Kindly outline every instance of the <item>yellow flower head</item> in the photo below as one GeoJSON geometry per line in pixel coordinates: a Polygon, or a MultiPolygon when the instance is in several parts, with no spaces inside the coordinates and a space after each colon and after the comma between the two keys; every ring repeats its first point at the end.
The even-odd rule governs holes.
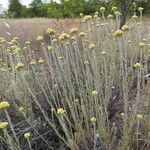
{"type": "Polygon", "coordinates": [[[142,42],[146,42],[148,40],[146,39],[142,39],[142,42]]]}
{"type": "Polygon", "coordinates": [[[96,47],[95,44],[90,44],[89,47],[90,50],[96,49],[94,48],[96,47]]]}
{"type": "Polygon", "coordinates": [[[104,27],[106,25],[103,23],[101,23],[101,26],[104,27]]]}
{"type": "Polygon", "coordinates": [[[92,16],[88,15],[86,15],[85,17],[84,15],[83,21],[88,21],[92,19],[92,16]]]}
{"type": "Polygon", "coordinates": [[[95,96],[99,93],[95,90],[93,92],[92,90],[92,95],[95,96]]]}
{"type": "Polygon", "coordinates": [[[0,109],[7,109],[11,106],[10,105],[8,101],[4,101],[0,103],[0,109]]]}
{"type": "Polygon", "coordinates": [[[78,36],[81,37],[85,37],[87,34],[84,32],[80,32],[78,36]]]}
{"type": "Polygon", "coordinates": [[[29,139],[31,136],[32,135],[28,132],[24,134],[24,138],[27,139],[29,139]]]}
{"type": "Polygon", "coordinates": [[[104,12],[106,10],[105,7],[101,7],[100,10],[102,12],[104,12]]]}
{"type": "Polygon", "coordinates": [[[104,51],[102,51],[101,54],[104,55],[107,53],[104,51]]]}
{"type": "Polygon", "coordinates": [[[80,17],[83,17],[83,13],[80,13],[80,17]]]}
{"type": "Polygon", "coordinates": [[[122,14],[118,11],[116,11],[115,14],[116,16],[120,16],[122,14]]]}
{"type": "Polygon", "coordinates": [[[121,113],[122,118],[124,116],[126,115],[123,113],[121,113]]]}
{"type": "Polygon", "coordinates": [[[100,27],[100,23],[99,25],[97,22],[96,27],[100,27]]]}
{"type": "Polygon", "coordinates": [[[145,46],[146,44],[144,42],[140,42],[139,44],[139,48],[140,46],[141,48],[145,46]]]}
{"type": "Polygon", "coordinates": [[[143,115],[139,114],[138,114],[135,116],[139,119],[143,119],[143,115]]]}
{"type": "Polygon", "coordinates": [[[0,122],[0,129],[4,129],[8,127],[8,122],[0,122]]]}
{"type": "Polygon", "coordinates": [[[55,34],[55,30],[51,29],[53,28],[48,28],[50,29],[47,29],[46,33],[49,35],[54,35],[55,34]]]}
{"type": "Polygon", "coordinates": [[[113,12],[117,11],[117,7],[112,7],[112,11],[115,11],[113,12]]]}
{"type": "Polygon", "coordinates": [[[77,39],[73,36],[72,35],[71,40],[75,40],[77,39]]]}
{"type": "Polygon", "coordinates": [[[136,69],[139,69],[143,67],[141,63],[137,63],[132,66],[136,69]]]}
{"type": "Polygon", "coordinates": [[[55,37],[52,41],[52,43],[57,43],[58,41],[55,37]]]}
{"type": "Polygon", "coordinates": [[[35,39],[39,42],[42,42],[44,40],[43,36],[39,36],[35,39]]]}
{"type": "Polygon", "coordinates": [[[131,28],[127,25],[124,25],[122,28],[123,31],[129,31],[130,29],[131,28]]]}
{"type": "Polygon", "coordinates": [[[93,14],[98,15],[99,13],[97,11],[93,14]]]}
{"type": "Polygon", "coordinates": [[[5,43],[7,41],[2,37],[0,37],[0,44],[5,43]]]}
{"type": "Polygon", "coordinates": [[[18,41],[14,39],[12,40],[11,41],[12,44],[17,44],[18,42],[18,41]]]}
{"type": "Polygon", "coordinates": [[[16,65],[16,69],[19,70],[23,68],[24,68],[24,64],[23,63],[19,63],[16,65]]]}
{"type": "Polygon", "coordinates": [[[87,65],[91,63],[87,60],[85,60],[84,63],[85,64],[87,65]]]}
{"type": "Polygon", "coordinates": [[[122,30],[118,29],[119,30],[115,31],[114,35],[115,37],[119,37],[122,36],[123,32],[122,30]]]}
{"type": "Polygon", "coordinates": [[[27,42],[24,44],[29,45],[32,43],[30,41],[25,41],[27,42]]]}
{"type": "Polygon", "coordinates": [[[70,30],[70,34],[76,34],[78,32],[78,28],[73,28],[70,30]]]}
{"type": "Polygon", "coordinates": [[[52,49],[52,46],[49,46],[47,47],[48,51],[52,51],[53,47],[52,49]]]}
{"type": "Polygon", "coordinates": [[[41,64],[45,63],[43,62],[45,61],[41,58],[40,57],[38,63],[41,64]]]}
{"type": "Polygon", "coordinates": [[[141,7],[140,8],[139,6],[138,11],[143,11],[145,9],[141,7]]]}
{"type": "Polygon", "coordinates": [[[97,119],[94,117],[93,117],[89,120],[93,123],[96,123],[97,119]]]}
{"type": "Polygon", "coordinates": [[[64,115],[66,111],[67,110],[65,110],[62,108],[58,108],[57,110],[57,114],[60,115],[64,115]]]}
{"type": "Polygon", "coordinates": [[[19,37],[14,37],[13,39],[18,41],[19,39],[19,37]]]}
{"type": "Polygon", "coordinates": [[[37,64],[36,60],[32,60],[30,63],[30,65],[36,65],[37,64]]]}
{"type": "Polygon", "coordinates": [[[23,108],[22,106],[18,108],[19,113],[20,112],[24,112],[25,111],[24,106],[23,108]]]}
{"type": "Polygon", "coordinates": [[[133,14],[132,19],[137,19],[138,18],[135,14],[134,16],[133,14]]]}
{"type": "Polygon", "coordinates": [[[65,33],[63,33],[59,36],[59,40],[62,41],[70,39],[70,38],[69,34],[65,33]]]}
{"type": "Polygon", "coordinates": [[[110,14],[106,17],[110,19],[113,18],[113,15],[110,14]]]}
{"type": "Polygon", "coordinates": [[[94,18],[98,18],[98,15],[94,15],[94,18]]]}

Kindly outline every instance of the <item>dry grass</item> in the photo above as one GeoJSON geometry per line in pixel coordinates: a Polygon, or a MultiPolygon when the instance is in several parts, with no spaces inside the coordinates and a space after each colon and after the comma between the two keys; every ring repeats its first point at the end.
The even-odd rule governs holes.
{"type": "Polygon", "coordinates": [[[75,26],[76,27],[80,27],[80,23],[79,19],[53,19],[39,18],[35,18],[33,19],[12,19],[4,20],[9,24],[10,28],[9,30],[8,26],[7,28],[3,21],[0,21],[0,35],[4,37],[5,39],[10,40],[14,37],[17,36],[20,38],[20,43],[23,43],[27,41],[27,40],[31,42],[35,40],[35,38],[39,35],[43,35],[48,28],[50,27],[54,29],[58,32],[67,31],[71,28],[75,26]]]}

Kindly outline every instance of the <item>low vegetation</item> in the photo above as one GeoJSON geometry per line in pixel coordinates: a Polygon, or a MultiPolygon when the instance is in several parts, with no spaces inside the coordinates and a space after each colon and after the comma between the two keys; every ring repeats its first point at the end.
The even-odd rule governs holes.
{"type": "MultiPolygon", "coordinates": [[[[142,12],[140,18],[134,15],[130,24],[125,25],[119,30],[119,25],[120,13],[114,8],[116,20],[113,20],[110,14],[107,20],[104,15],[104,6],[100,10],[103,17],[99,18],[98,12],[95,12],[94,16],[82,16],[81,28],[72,27],[69,32],[60,33],[49,27],[45,32],[44,36],[40,35],[36,37],[36,43],[38,50],[33,48],[32,44],[29,40],[20,46],[19,37],[15,37],[9,42],[2,37],[0,39],[0,80],[1,78],[0,87],[0,149],[23,150],[29,149],[38,150],[58,150],[68,149],[75,150],[131,150],[146,150],[150,149],[150,82],[149,78],[150,64],[150,52],[148,42],[143,33],[143,29],[142,12]]],[[[140,7],[139,11],[143,11],[140,7]]]]}

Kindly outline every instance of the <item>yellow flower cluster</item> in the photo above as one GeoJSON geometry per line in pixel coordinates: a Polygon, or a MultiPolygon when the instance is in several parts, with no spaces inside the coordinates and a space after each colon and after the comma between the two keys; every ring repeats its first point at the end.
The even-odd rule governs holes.
{"type": "Polygon", "coordinates": [[[89,120],[93,123],[96,123],[97,119],[94,117],[93,117],[89,120]]]}
{"type": "Polygon", "coordinates": [[[19,37],[14,37],[11,41],[12,44],[17,44],[18,43],[19,37]]]}
{"type": "Polygon", "coordinates": [[[143,67],[141,63],[137,63],[132,66],[136,69],[139,69],[143,67]]]}
{"type": "Polygon", "coordinates": [[[38,63],[41,64],[45,63],[43,62],[45,61],[41,58],[40,57],[38,63]]]}
{"type": "Polygon", "coordinates": [[[17,40],[13,39],[11,41],[12,44],[17,44],[19,42],[17,40]]]}
{"type": "Polygon", "coordinates": [[[117,7],[113,6],[115,7],[112,7],[112,11],[116,12],[117,11],[117,7]]]}
{"type": "Polygon", "coordinates": [[[134,16],[133,14],[132,19],[137,19],[138,18],[135,14],[134,16]]]}
{"type": "Polygon", "coordinates": [[[116,11],[115,14],[116,16],[120,16],[122,14],[118,11],[116,11]]]}
{"type": "Polygon", "coordinates": [[[92,19],[92,16],[88,15],[86,15],[85,17],[84,15],[83,21],[88,21],[92,19]]]}
{"type": "Polygon", "coordinates": [[[70,34],[76,34],[78,32],[78,28],[73,28],[70,30],[70,34]]]}
{"type": "Polygon", "coordinates": [[[30,41],[25,41],[27,42],[24,44],[29,45],[32,43],[30,41]]]}
{"type": "Polygon", "coordinates": [[[101,7],[100,10],[102,12],[104,12],[106,10],[105,7],[101,7]]]}
{"type": "Polygon", "coordinates": [[[122,36],[123,32],[122,30],[118,29],[119,30],[115,31],[114,35],[115,37],[119,37],[122,36]]]}
{"type": "Polygon", "coordinates": [[[10,53],[16,53],[22,50],[21,49],[21,48],[16,45],[11,45],[13,46],[7,47],[7,51],[8,55],[10,53]]]}
{"type": "Polygon", "coordinates": [[[48,51],[52,51],[53,47],[52,49],[52,46],[49,46],[47,47],[48,51]]]}
{"type": "Polygon", "coordinates": [[[146,44],[144,42],[140,42],[139,44],[139,48],[140,46],[141,48],[145,46],[146,44]]]}
{"type": "Polygon", "coordinates": [[[121,113],[121,116],[124,117],[126,115],[123,113],[121,113]]]}
{"type": "Polygon", "coordinates": [[[122,28],[123,31],[129,31],[130,29],[131,28],[127,25],[124,25],[122,28]]]}
{"type": "Polygon", "coordinates": [[[135,116],[139,119],[143,119],[143,115],[139,114],[138,114],[135,116]]]}
{"type": "Polygon", "coordinates": [[[24,107],[20,106],[22,107],[19,107],[18,111],[20,112],[24,112],[25,111],[24,107]]]}
{"type": "Polygon", "coordinates": [[[2,37],[0,37],[0,44],[5,43],[7,41],[2,37]]]}
{"type": "Polygon", "coordinates": [[[16,65],[16,69],[19,70],[23,68],[24,68],[24,64],[23,63],[19,63],[16,65]]]}
{"type": "Polygon", "coordinates": [[[85,60],[84,63],[86,65],[90,64],[91,63],[87,60],[85,60]]]}
{"type": "Polygon", "coordinates": [[[36,60],[32,60],[30,63],[30,65],[36,65],[37,64],[36,60]]]}
{"type": "Polygon", "coordinates": [[[60,115],[64,115],[66,111],[67,110],[65,110],[62,108],[58,108],[57,110],[57,114],[60,115]]]}
{"type": "Polygon", "coordinates": [[[85,37],[87,34],[84,32],[80,32],[78,36],[81,37],[85,37]]]}
{"type": "Polygon", "coordinates": [[[63,33],[59,36],[59,40],[62,41],[70,39],[70,38],[69,34],[65,33],[63,33]]]}
{"type": "Polygon", "coordinates": [[[113,18],[113,15],[110,14],[106,17],[110,19],[113,18]]]}
{"type": "Polygon", "coordinates": [[[93,92],[92,90],[92,95],[95,96],[99,93],[95,90],[93,92]]]}
{"type": "Polygon", "coordinates": [[[138,11],[143,11],[145,9],[141,7],[140,8],[139,6],[138,11]]]}
{"type": "Polygon", "coordinates": [[[10,105],[8,101],[4,101],[0,103],[0,109],[7,109],[11,106],[10,105]]]}
{"type": "Polygon", "coordinates": [[[8,122],[0,122],[0,129],[6,129],[8,125],[8,122]]]}
{"type": "Polygon", "coordinates": [[[29,139],[31,136],[32,135],[28,132],[24,134],[24,138],[27,139],[29,139]]]}
{"type": "Polygon", "coordinates": [[[104,55],[107,53],[104,51],[102,51],[101,54],[104,55]]]}
{"type": "Polygon", "coordinates": [[[95,44],[90,44],[89,47],[90,50],[96,49],[94,48],[96,47],[95,44]]]}
{"type": "Polygon", "coordinates": [[[52,41],[52,43],[57,43],[58,41],[55,37],[52,41]]]}
{"type": "Polygon", "coordinates": [[[53,28],[48,28],[46,32],[48,35],[54,35],[55,34],[55,30],[51,29],[53,28]]]}
{"type": "Polygon", "coordinates": [[[41,42],[45,39],[44,38],[43,36],[39,36],[35,39],[39,42],[41,42]]]}
{"type": "Polygon", "coordinates": [[[83,17],[83,13],[78,14],[81,16],[79,17],[83,17]]]}

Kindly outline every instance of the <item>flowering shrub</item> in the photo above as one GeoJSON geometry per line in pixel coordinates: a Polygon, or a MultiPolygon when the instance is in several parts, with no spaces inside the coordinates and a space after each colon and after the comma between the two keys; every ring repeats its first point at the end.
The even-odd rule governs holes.
{"type": "MultiPolygon", "coordinates": [[[[0,97],[2,102],[0,102],[0,110],[2,114],[0,125],[0,129],[2,133],[0,137],[2,139],[1,148],[6,149],[38,149],[66,149],[68,148],[72,150],[81,149],[140,149],[149,149],[150,111],[150,105],[149,100],[150,96],[149,89],[149,79],[147,75],[150,70],[149,61],[150,53],[146,39],[144,39],[142,17],[139,22],[134,19],[129,25],[125,25],[119,30],[119,14],[114,6],[113,9],[117,20],[112,20],[112,15],[105,19],[105,7],[100,8],[101,13],[95,12],[96,17],[90,16],[82,16],[82,29],[75,28],[70,29],[70,33],[58,33],[53,29],[49,28],[46,32],[49,39],[47,43],[43,35],[36,38],[40,51],[33,51],[31,42],[27,41],[22,48],[19,44],[19,38],[13,38],[13,42],[8,42],[2,36],[0,39],[1,60],[0,61],[0,77],[2,82],[0,82],[0,97]],[[102,20],[99,16],[102,15],[102,20]]],[[[139,8],[140,12],[143,9],[139,8]]]]}

